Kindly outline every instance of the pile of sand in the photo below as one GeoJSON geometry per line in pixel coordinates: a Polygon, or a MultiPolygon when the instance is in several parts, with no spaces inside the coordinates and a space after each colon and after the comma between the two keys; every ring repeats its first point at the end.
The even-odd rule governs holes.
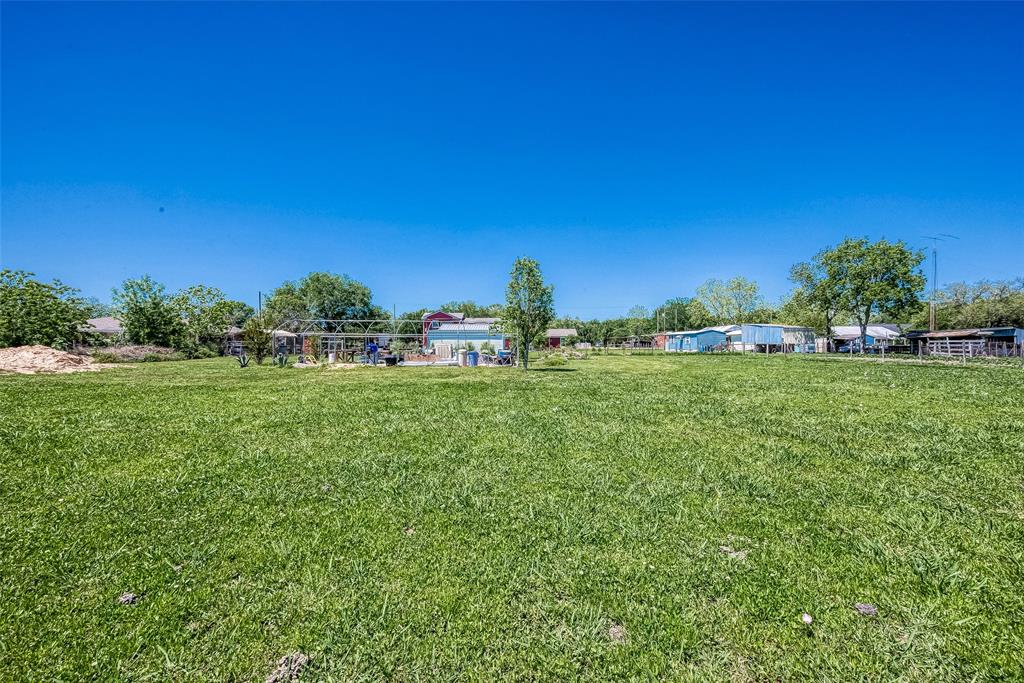
{"type": "Polygon", "coordinates": [[[41,345],[33,345],[9,348],[0,348],[0,372],[10,372],[22,374],[49,373],[66,373],[98,370],[110,366],[94,363],[90,357],[57,350],[41,345]]]}

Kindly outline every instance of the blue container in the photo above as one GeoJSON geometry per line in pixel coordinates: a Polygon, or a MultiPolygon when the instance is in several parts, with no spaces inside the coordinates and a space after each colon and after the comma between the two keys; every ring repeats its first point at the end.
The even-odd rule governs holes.
{"type": "Polygon", "coordinates": [[[468,367],[476,367],[478,364],[479,356],[479,352],[475,351],[469,351],[467,355],[468,367]]]}

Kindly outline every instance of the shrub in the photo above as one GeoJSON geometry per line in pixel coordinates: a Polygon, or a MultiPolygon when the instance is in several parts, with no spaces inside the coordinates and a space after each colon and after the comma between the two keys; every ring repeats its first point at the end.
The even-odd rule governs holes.
{"type": "Polygon", "coordinates": [[[245,322],[242,333],[244,350],[253,357],[260,366],[271,353],[272,336],[262,317],[257,315],[252,317],[245,322]]]}
{"type": "Polygon", "coordinates": [[[127,337],[134,343],[170,346],[180,343],[183,336],[184,328],[179,314],[165,290],[164,286],[147,275],[141,278],[125,280],[120,289],[113,292],[113,301],[120,317],[127,337]]]}
{"type": "Polygon", "coordinates": [[[58,348],[68,348],[73,344],[88,316],[84,303],[77,295],[76,290],[56,280],[50,283],[34,280],[29,272],[4,269],[0,271],[0,347],[40,344],[58,348]]]}

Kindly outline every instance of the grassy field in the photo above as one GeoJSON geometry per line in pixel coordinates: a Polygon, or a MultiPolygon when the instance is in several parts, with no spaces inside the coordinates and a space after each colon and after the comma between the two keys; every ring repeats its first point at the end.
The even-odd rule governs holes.
{"type": "Polygon", "coordinates": [[[0,377],[0,679],[264,680],[282,655],[299,650],[313,657],[301,680],[624,680],[991,680],[1024,678],[1024,370],[1013,368],[917,366],[846,359],[675,355],[592,359],[545,371],[437,368],[318,370],[246,368],[226,359],[156,364],[77,375],[0,377]],[[856,612],[855,602],[877,606],[874,618],[856,612]],[[127,591],[140,596],[133,606],[117,601],[127,591]]]}

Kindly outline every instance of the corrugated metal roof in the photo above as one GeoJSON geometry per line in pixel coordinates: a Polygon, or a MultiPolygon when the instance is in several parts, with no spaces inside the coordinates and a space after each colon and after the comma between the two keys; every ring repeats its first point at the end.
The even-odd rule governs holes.
{"type": "Polygon", "coordinates": [[[443,331],[453,332],[466,331],[486,331],[490,330],[492,326],[487,323],[466,323],[444,322],[430,332],[443,331]]]}
{"type": "Polygon", "coordinates": [[[574,328],[552,328],[547,330],[546,336],[549,338],[556,337],[562,337],[577,336],[577,330],[574,328]]]}
{"type": "MultiPolygon", "coordinates": [[[[879,325],[867,325],[867,334],[875,338],[888,339],[893,339],[902,335],[898,330],[893,330],[891,326],[879,325]]],[[[854,338],[860,336],[860,327],[856,325],[848,325],[846,326],[833,326],[832,330],[835,338],[854,338]]]]}

